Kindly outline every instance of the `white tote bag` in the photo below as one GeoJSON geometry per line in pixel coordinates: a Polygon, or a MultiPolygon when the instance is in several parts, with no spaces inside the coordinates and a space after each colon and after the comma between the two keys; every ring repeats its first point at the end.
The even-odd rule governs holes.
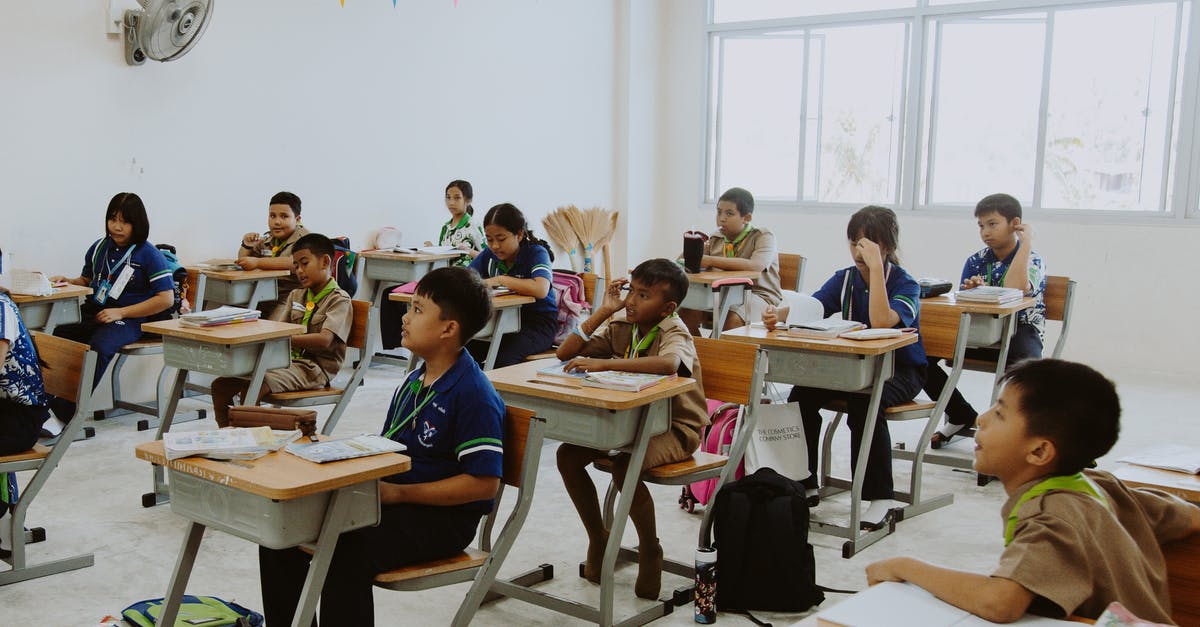
{"type": "Polygon", "coordinates": [[[781,475],[793,480],[802,480],[809,476],[807,449],[803,423],[798,403],[761,404],[756,407],[756,426],[748,441],[744,459],[745,471],[747,475],[763,467],[770,467],[781,475]]]}

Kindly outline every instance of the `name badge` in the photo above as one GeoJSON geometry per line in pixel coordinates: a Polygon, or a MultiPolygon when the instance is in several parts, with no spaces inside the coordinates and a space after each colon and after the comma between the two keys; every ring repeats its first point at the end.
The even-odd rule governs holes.
{"type": "Polygon", "coordinates": [[[302,313],[306,312],[306,306],[298,302],[292,302],[291,305],[292,310],[302,313]]]}
{"type": "Polygon", "coordinates": [[[111,286],[107,280],[102,280],[98,284],[93,297],[96,303],[102,305],[106,303],[109,291],[111,286]]]}
{"type": "Polygon", "coordinates": [[[118,298],[119,299],[124,290],[134,273],[132,266],[126,265],[124,269],[120,272],[109,293],[114,298],[118,298]]]}

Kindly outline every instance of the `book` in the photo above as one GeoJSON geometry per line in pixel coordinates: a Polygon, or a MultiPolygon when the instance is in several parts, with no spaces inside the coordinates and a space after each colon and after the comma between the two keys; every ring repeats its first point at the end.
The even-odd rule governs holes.
{"type": "Polygon", "coordinates": [[[235,428],[187,432],[168,432],[163,434],[164,451],[168,461],[191,456],[196,456],[220,460],[247,460],[256,459],[279,449],[301,437],[301,430],[278,431],[265,427],[235,428]]]}
{"type": "Polygon", "coordinates": [[[1119,459],[1118,461],[1137,465],[1157,468],[1190,474],[1200,474],[1200,447],[1177,444],[1165,444],[1119,459]]]}
{"type": "Polygon", "coordinates": [[[847,321],[839,318],[829,318],[818,320],[787,324],[785,333],[792,336],[813,339],[833,339],[844,333],[866,328],[865,324],[851,320],[847,321]]]}
{"type": "Polygon", "coordinates": [[[222,271],[241,270],[242,268],[238,265],[234,259],[210,259],[197,264],[198,268],[209,270],[222,271]]]}
{"type": "Polygon", "coordinates": [[[956,300],[970,302],[992,304],[1005,304],[1020,300],[1024,294],[1021,289],[992,286],[980,286],[967,290],[961,290],[956,293],[956,300]]]}
{"type": "Polygon", "coordinates": [[[617,371],[588,372],[585,377],[580,381],[583,386],[630,392],[639,392],[669,378],[675,378],[677,375],[663,375],[617,371]]]}
{"type": "MultiPolygon", "coordinates": [[[[868,588],[817,614],[817,624],[823,627],[874,627],[884,625],[891,627],[981,627],[995,624],[940,600],[922,588],[908,583],[884,582],[868,588]]],[[[1064,625],[1079,625],[1074,622],[1028,615],[1010,624],[1031,627],[1048,627],[1064,625]]]]}
{"type": "Polygon", "coordinates": [[[838,337],[854,340],[864,341],[868,340],[887,339],[898,337],[904,333],[901,329],[889,328],[865,328],[857,330],[841,333],[838,337]]]}
{"type": "Polygon", "coordinates": [[[459,249],[454,246],[448,246],[433,245],[429,246],[412,247],[402,246],[397,246],[392,249],[393,252],[413,254],[439,254],[462,253],[459,249]]]}
{"type": "Polygon", "coordinates": [[[536,375],[545,377],[562,379],[581,383],[583,379],[588,378],[588,373],[580,371],[574,372],[568,372],[563,369],[568,362],[562,361],[538,370],[536,375]]]}
{"type": "Polygon", "coordinates": [[[315,463],[322,463],[375,455],[392,452],[399,452],[406,449],[405,445],[379,435],[362,434],[352,437],[324,440],[315,443],[295,442],[288,444],[285,450],[289,453],[315,463]]]}
{"type": "Polygon", "coordinates": [[[205,327],[257,320],[261,315],[258,310],[231,306],[226,305],[213,309],[188,313],[180,316],[180,323],[185,326],[194,327],[205,327]]]}

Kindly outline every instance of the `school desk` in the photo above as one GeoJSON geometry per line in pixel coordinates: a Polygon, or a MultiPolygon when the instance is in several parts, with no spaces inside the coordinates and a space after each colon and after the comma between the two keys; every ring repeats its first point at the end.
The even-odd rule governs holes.
{"type": "Polygon", "coordinates": [[[48,334],[52,334],[57,325],[81,322],[80,306],[84,297],[90,296],[93,292],[92,288],[68,284],[60,287],[55,287],[52,294],[45,296],[10,294],[11,298],[18,307],[21,317],[27,329],[41,331],[48,334]]]}
{"type": "MultiPolygon", "coordinates": [[[[536,302],[533,297],[511,293],[492,297],[492,314],[487,324],[472,338],[490,342],[488,353],[483,366],[483,370],[491,370],[494,366],[501,340],[504,335],[521,331],[520,306],[536,302]]],[[[387,297],[391,301],[409,303],[412,299],[412,294],[392,293],[387,297]]],[[[409,372],[416,368],[419,360],[415,358],[409,360],[408,367],[409,372]]]]}
{"type": "Polygon", "coordinates": [[[169,471],[171,511],[191,521],[165,595],[166,602],[158,624],[173,625],[206,527],[214,528],[274,550],[316,544],[292,626],[309,626],[340,533],[378,524],[381,514],[379,479],[409,470],[411,462],[407,456],[391,453],[321,464],[313,463],[285,452],[272,453],[256,460],[228,462],[192,457],[167,461],[161,440],[140,444],[134,449],[137,457],[169,471]]]}
{"type": "MultiPolygon", "coordinates": [[[[387,250],[370,250],[361,252],[364,279],[375,281],[375,291],[371,301],[379,319],[378,312],[389,287],[421,279],[426,274],[435,269],[449,266],[452,261],[462,257],[464,253],[442,253],[438,254],[398,252],[387,250]]],[[[373,355],[372,363],[383,363],[391,361],[386,355],[373,355]]],[[[372,353],[376,352],[376,347],[367,347],[367,351],[372,353]]]]}
{"type": "Polygon", "coordinates": [[[198,275],[193,309],[197,311],[213,308],[218,305],[230,305],[254,309],[262,302],[267,302],[279,299],[277,280],[292,273],[288,270],[215,270],[189,266],[188,270],[196,270],[198,275]]]}
{"type": "Polygon", "coordinates": [[[1118,463],[1112,471],[1113,475],[1129,486],[1155,489],[1170,493],[1190,502],[1200,504],[1200,475],[1186,473],[1126,463],[1118,463]]]}
{"type": "Polygon", "coordinates": [[[994,348],[998,350],[992,396],[989,404],[994,404],[998,396],[1000,387],[999,383],[1007,364],[1007,357],[1011,338],[1014,332],[1019,312],[1033,307],[1036,303],[1035,298],[1027,297],[1010,303],[997,305],[981,303],[959,302],[953,293],[930,298],[921,299],[920,306],[922,312],[932,309],[943,308],[970,317],[970,327],[967,339],[967,348],[994,348]]]}
{"type": "MultiPolygon", "coordinates": [[[[745,270],[711,270],[686,274],[689,281],[688,291],[680,308],[711,311],[713,316],[713,324],[712,339],[720,339],[724,322],[729,312],[734,308],[742,305],[751,286],[742,282],[728,283],[714,287],[715,282],[731,279],[748,279],[752,281],[760,276],[761,272],[745,270]]],[[[748,324],[754,321],[744,321],[748,324]]]]}
{"type": "MultiPolygon", "coordinates": [[[[530,410],[546,423],[545,437],[601,450],[620,449],[630,454],[630,468],[641,468],[650,437],[667,431],[670,425],[670,399],[695,387],[695,380],[681,377],[668,379],[637,393],[583,387],[564,380],[537,376],[538,370],[558,362],[555,358],[522,363],[489,371],[487,376],[506,404],[530,410]]],[[[494,552],[464,602],[468,621],[487,592],[518,599],[603,626],[613,625],[613,577],[623,532],[631,505],[639,473],[629,472],[623,483],[602,565],[599,607],[547,594],[512,581],[492,581],[507,555],[494,552]]],[[[664,613],[663,601],[627,620],[625,624],[642,624],[664,613]]],[[[533,454],[527,457],[536,466],[541,455],[533,454]]]]}
{"type": "MultiPolygon", "coordinates": [[[[255,395],[260,388],[267,370],[290,365],[290,337],[304,332],[304,326],[289,323],[263,320],[204,328],[187,327],[177,319],[142,324],[143,331],[162,335],[164,366],[178,369],[165,388],[159,387],[157,401],[159,426],[154,440],[162,440],[162,434],[169,430],[189,372],[196,372],[215,376],[250,377],[248,395],[255,395]]],[[[167,492],[163,467],[155,465],[153,469],[154,491],[143,495],[142,504],[147,507],[166,502],[167,492]]]]}
{"type": "MultiPolygon", "coordinates": [[[[829,496],[850,489],[852,504],[861,502],[862,482],[885,381],[893,376],[894,368],[894,351],[917,342],[917,334],[908,333],[894,338],[862,341],[843,339],[819,340],[795,337],[780,331],[771,331],[751,325],[724,332],[722,339],[756,344],[768,351],[768,368],[766,380],[770,382],[868,394],[870,399],[858,458],[851,482],[837,481],[831,485],[821,486],[821,497],[829,496]]],[[[894,531],[894,523],[873,531],[860,530],[860,511],[855,507],[850,510],[849,524],[845,527],[826,521],[810,520],[810,530],[848,539],[843,545],[843,557],[848,558],[894,531]]],[[[945,505],[935,498],[922,505],[923,511],[945,505]]]]}

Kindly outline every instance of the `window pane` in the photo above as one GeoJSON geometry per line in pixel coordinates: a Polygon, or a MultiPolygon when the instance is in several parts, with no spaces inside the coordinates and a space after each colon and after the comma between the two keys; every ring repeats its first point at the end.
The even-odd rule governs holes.
{"type": "Polygon", "coordinates": [[[1175,6],[1164,4],[1064,11],[1055,15],[1044,171],[1043,207],[1155,211],[1160,209],[1164,171],[1164,144],[1168,139],[1168,112],[1174,44],[1175,6]]]}
{"type": "Polygon", "coordinates": [[[719,60],[720,84],[718,111],[717,184],[714,191],[718,196],[726,187],[737,186],[748,188],[757,198],[796,200],[798,187],[803,38],[798,35],[780,35],[760,38],[727,38],[722,42],[723,60],[719,60]]]}
{"type": "Polygon", "coordinates": [[[890,203],[896,201],[903,83],[903,66],[905,62],[905,26],[901,24],[880,24],[867,26],[812,30],[809,61],[808,124],[806,128],[805,199],[821,202],[890,203]]]}
{"type": "Polygon", "coordinates": [[[1022,199],[1031,199],[1033,194],[1045,27],[1045,14],[1015,16],[953,19],[934,22],[936,54],[930,54],[931,91],[936,86],[930,100],[929,155],[924,174],[925,199],[928,204],[973,204],[987,194],[1003,191],[1022,199]]]}
{"type": "Polygon", "coordinates": [[[714,23],[796,17],[911,7],[916,6],[916,0],[718,0],[714,0],[713,19],[714,23]]]}

